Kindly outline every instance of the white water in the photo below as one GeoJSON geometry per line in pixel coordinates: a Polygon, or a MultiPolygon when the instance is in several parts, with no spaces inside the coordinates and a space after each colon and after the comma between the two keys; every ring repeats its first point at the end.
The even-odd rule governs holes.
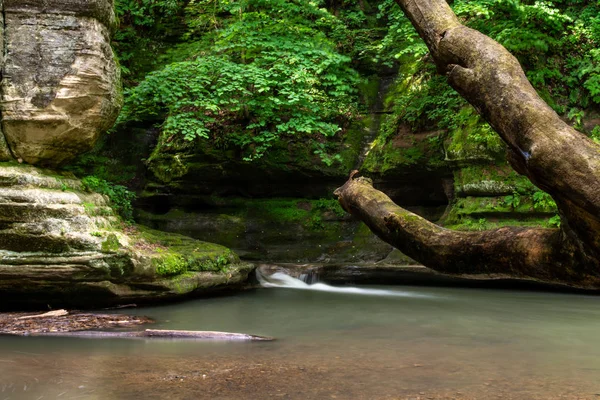
{"type": "Polygon", "coordinates": [[[431,297],[433,296],[398,290],[390,290],[350,287],[338,287],[332,286],[322,283],[307,284],[307,283],[281,272],[277,272],[268,276],[264,275],[256,268],[256,276],[261,286],[271,288],[281,288],[307,290],[335,293],[340,293],[364,295],[377,296],[413,297],[431,297]]]}

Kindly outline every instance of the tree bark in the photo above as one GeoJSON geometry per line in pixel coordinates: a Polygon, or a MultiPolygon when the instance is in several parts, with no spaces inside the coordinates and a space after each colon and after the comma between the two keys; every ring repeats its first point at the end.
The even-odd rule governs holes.
{"type": "Polygon", "coordinates": [[[376,190],[364,179],[350,180],[336,192],[344,208],[360,218],[383,239],[432,269],[449,273],[499,273],[551,282],[561,282],[574,286],[599,288],[600,254],[600,146],[565,123],[539,96],[527,79],[518,61],[501,45],[479,32],[462,25],[444,0],[396,0],[428,46],[439,72],[446,75],[451,86],[469,101],[508,145],[509,161],[516,171],[527,176],[535,185],[549,193],[556,201],[561,219],[561,230],[510,228],[481,232],[453,232],[436,226],[394,205],[389,198],[376,190]]]}

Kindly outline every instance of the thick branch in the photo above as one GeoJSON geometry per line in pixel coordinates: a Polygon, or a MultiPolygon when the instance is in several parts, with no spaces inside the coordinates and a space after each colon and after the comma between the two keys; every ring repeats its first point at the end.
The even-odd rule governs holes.
{"type": "Polygon", "coordinates": [[[517,60],[499,44],[481,33],[461,25],[450,8],[444,0],[396,0],[400,5],[428,46],[439,70],[446,73],[450,84],[478,110],[508,145],[511,153],[510,161],[517,171],[526,175],[539,187],[549,192],[557,202],[564,220],[577,219],[584,222],[583,226],[571,223],[570,228],[576,240],[583,242],[592,258],[600,258],[600,170],[600,147],[565,123],[539,96],[527,79],[517,60]]]}
{"type": "Polygon", "coordinates": [[[573,286],[588,287],[600,287],[600,279],[595,276],[583,275],[566,267],[568,263],[575,260],[567,256],[561,240],[561,232],[557,229],[504,227],[494,230],[478,232],[462,232],[449,230],[438,226],[398,206],[385,194],[373,188],[371,181],[365,178],[351,179],[345,185],[337,189],[335,193],[344,209],[364,221],[377,236],[428,267],[444,273],[463,275],[484,274],[496,277],[501,276],[528,279],[552,283],[568,283],[573,286]]]}

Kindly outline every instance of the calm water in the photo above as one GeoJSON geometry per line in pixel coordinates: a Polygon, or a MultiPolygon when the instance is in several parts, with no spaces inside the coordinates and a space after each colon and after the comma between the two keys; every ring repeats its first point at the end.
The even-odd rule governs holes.
{"type": "Polygon", "coordinates": [[[0,338],[0,399],[265,399],[269,398],[298,399],[504,399],[600,399],[600,297],[550,293],[463,289],[407,287],[377,287],[385,291],[367,294],[273,288],[260,289],[231,296],[128,311],[157,319],[156,328],[229,331],[275,336],[276,342],[236,343],[211,343],[122,339],[0,338]]]}

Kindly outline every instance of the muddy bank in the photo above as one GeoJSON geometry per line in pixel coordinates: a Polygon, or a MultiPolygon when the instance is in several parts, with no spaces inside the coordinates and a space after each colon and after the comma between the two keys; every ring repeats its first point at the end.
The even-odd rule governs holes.
{"type": "Polygon", "coordinates": [[[509,399],[515,400],[596,399],[596,394],[581,386],[581,382],[576,379],[571,382],[554,382],[540,377],[524,376],[514,380],[490,370],[477,371],[470,364],[460,368],[452,362],[433,363],[408,356],[399,356],[403,362],[387,365],[367,356],[356,358],[341,355],[325,362],[316,359],[295,357],[287,361],[265,357],[253,357],[195,356],[166,357],[146,355],[142,357],[106,356],[96,354],[84,359],[70,354],[57,355],[54,360],[44,359],[35,354],[15,354],[0,362],[0,366],[13,368],[11,380],[0,377],[0,395],[10,392],[13,398],[23,399],[43,393],[45,398],[54,398],[62,394],[65,398],[98,399],[229,399],[340,399],[423,400],[427,399],[462,400],[509,399]],[[59,365],[64,373],[59,381],[49,372],[51,365],[59,365]],[[468,383],[462,380],[471,373],[482,380],[478,383],[468,383]],[[451,385],[445,382],[450,378],[455,379],[451,385]]]}

